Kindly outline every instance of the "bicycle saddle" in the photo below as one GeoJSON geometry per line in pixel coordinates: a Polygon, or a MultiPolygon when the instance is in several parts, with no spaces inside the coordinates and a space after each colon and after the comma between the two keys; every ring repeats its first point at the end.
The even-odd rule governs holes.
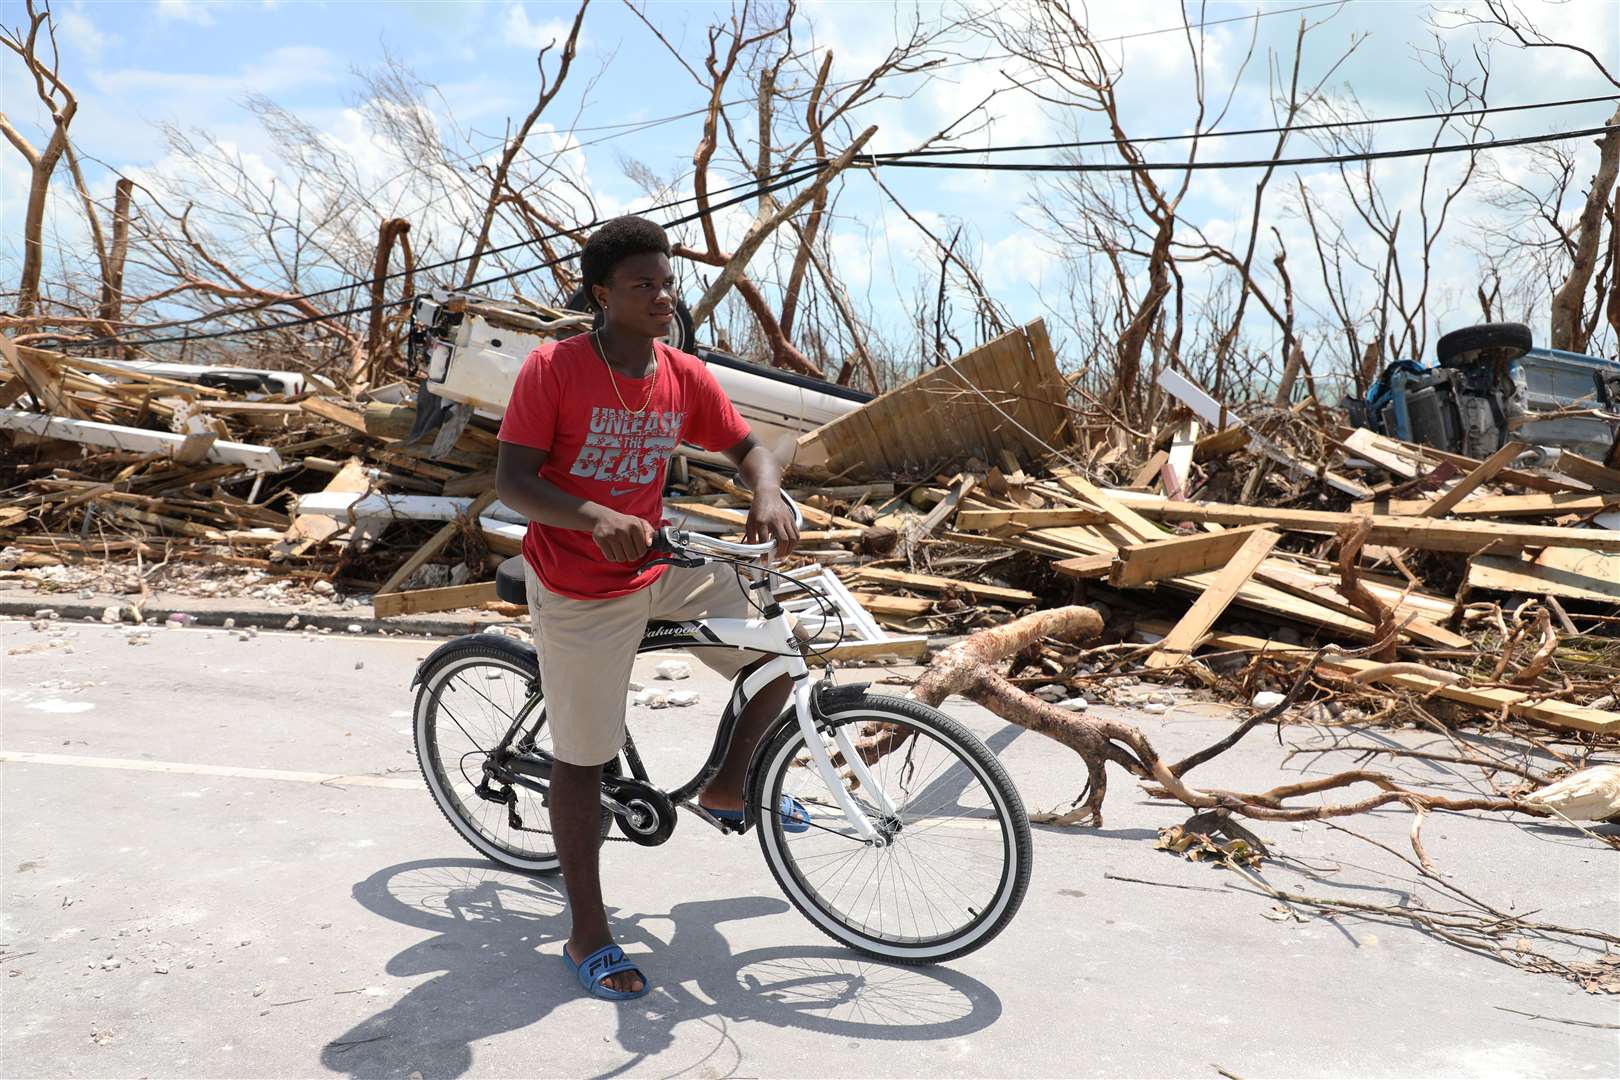
{"type": "Polygon", "coordinates": [[[504,602],[514,604],[526,604],[527,600],[524,559],[520,553],[503,560],[496,573],[496,591],[498,599],[504,602]]]}

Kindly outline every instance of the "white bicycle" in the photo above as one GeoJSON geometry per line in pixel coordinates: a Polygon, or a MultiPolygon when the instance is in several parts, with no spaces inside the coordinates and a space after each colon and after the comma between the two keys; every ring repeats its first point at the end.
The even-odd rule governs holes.
{"type": "MultiPolygon", "coordinates": [[[[746,544],[665,528],[654,547],[655,558],[676,563],[726,562],[736,566],[759,617],[649,623],[639,651],[739,646],[771,657],[739,678],[699,774],[671,791],[653,786],[632,737],[604,770],[601,829],[605,841],[616,822],[623,839],[652,847],[670,838],[681,806],[724,834],[756,829],[766,864],[792,903],[827,935],[864,954],[902,963],[936,963],[982,947],[1006,926],[1021,904],[1031,872],[1032,848],[1027,815],[1017,792],[994,755],[957,721],[919,702],[869,692],[866,685],[812,680],[807,661],[814,647],[799,638],[772,589],[771,542],[746,544]],[[746,806],[741,824],[715,819],[693,798],[721,765],[743,707],[760,689],[784,675],[792,678],[792,702],[761,739],[748,769],[746,806]]],[[[552,759],[536,653],[529,644],[476,633],[447,642],[426,658],[416,671],[415,736],[419,762],[431,794],[457,833],[485,856],[510,869],[546,874],[559,868],[544,808],[552,759]]],[[[502,600],[525,602],[521,556],[503,565],[497,579],[502,600]]],[[[805,625],[812,638],[839,616],[825,603],[820,626],[805,625]]]]}

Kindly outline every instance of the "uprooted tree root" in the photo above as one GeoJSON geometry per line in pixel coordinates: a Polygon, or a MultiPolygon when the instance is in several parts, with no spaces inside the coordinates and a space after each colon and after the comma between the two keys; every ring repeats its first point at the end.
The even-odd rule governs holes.
{"type": "MultiPolygon", "coordinates": [[[[1277,706],[1245,721],[1220,741],[1174,764],[1166,764],[1141,730],[1133,724],[1072,713],[1023,692],[991,666],[1048,638],[1071,642],[1097,637],[1104,626],[1101,614],[1090,607],[1072,606],[1038,612],[974,634],[942,651],[911,689],[907,697],[936,707],[954,693],[970,699],[1007,721],[1052,738],[1077,752],[1087,768],[1087,785],[1074,804],[1084,803],[1091,824],[1100,828],[1107,789],[1106,765],[1111,762],[1142,780],[1151,781],[1150,795],[1177,800],[1194,809],[1274,821],[1301,821],[1350,816],[1393,803],[1405,804],[1416,813],[1412,838],[1414,850],[1425,862],[1418,830],[1427,811],[1512,811],[1538,817],[1550,816],[1545,808],[1512,796],[1454,798],[1411,790],[1384,773],[1361,768],[1254,793],[1190,787],[1182,778],[1187,772],[1230,748],[1254,728],[1277,720],[1299,695],[1326,649],[1318,651],[1299,673],[1292,688],[1277,706]],[[1377,793],[1353,802],[1308,806],[1290,805],[1288,800],[1363,783],[1379,788],[1377,793]]],[[[902,726],[870,724],[855,748],[868,763],[903,745],[912,733],[902,726]]]]}

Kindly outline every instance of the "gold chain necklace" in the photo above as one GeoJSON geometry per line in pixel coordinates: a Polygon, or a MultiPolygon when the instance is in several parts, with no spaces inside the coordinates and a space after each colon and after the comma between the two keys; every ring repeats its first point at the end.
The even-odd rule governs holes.
{"type": "Polygon", "coordinates": [[[647,395],[640,408],[632,410],[624,399],[617,385],[616,373],[607,359],[604,349],[601,345],[597,331],[593,329],[591,334],[596,350],[608,369],[612,387],[624,410],[632,415],[640,415],[649,409],[657,385],[659,368],[655,347],[653,354],[653,363],[652,382],[647,391],[647,395]]]}

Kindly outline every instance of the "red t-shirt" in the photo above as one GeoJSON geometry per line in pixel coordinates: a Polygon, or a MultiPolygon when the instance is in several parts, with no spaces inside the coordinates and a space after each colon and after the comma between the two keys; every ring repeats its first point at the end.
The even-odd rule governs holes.
{"type": "MultiPolygon", "coordinates": [[[[662,520],[662,496],[667,461],[679,441],[710,451],[730,449],[751,431],[701,360],[656,341],[656,376],[637,380],[613,374],[586,333],[560,342],[548,342],[530,353],[519,372],[499,431],[499,439],[549,452],[539,475],[567,493],[643,519],[657,528],[662,520]],[[652,398],[642,413],[635,412],[646,400],[653,377],[652,398]]],[[[548,590],[577,599],[607,599],[632,593],[651,585],[665,566],[638,572],[634,565],[606,560],[590,533],[530,522],[522,552],[548,590]]]]}

